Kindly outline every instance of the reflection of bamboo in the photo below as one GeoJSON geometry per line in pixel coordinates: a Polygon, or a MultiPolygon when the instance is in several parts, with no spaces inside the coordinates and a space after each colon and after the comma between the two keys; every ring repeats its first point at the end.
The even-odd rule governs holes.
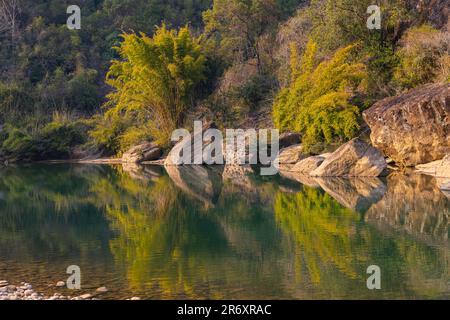
{"type": "MultiPolygon", "coordinates": [[[[351,240],[349,230],[358,219],[358,215],[351,210],[342,207],[326,194],[317,189],[305,187],[304,191],[296,194],[277,194],[275,204],[275,215],[283,230],[294,237],[298,256],[301,256],[313,283],[321,283],[321,267],[326,267],[327,264],[333,264],[342,272],[352,278],[356,277],[356,273],[353,267],[351,240]]],[[[302,264],[298,264],[297,273],[301,272],[300,268],[302,264]]]]}

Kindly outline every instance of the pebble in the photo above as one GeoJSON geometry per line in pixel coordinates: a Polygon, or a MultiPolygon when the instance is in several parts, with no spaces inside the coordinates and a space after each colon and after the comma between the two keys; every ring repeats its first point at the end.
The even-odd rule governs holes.
{"type": "Polygon", "coordinates": [[[90,294],[84,294],[80,296],[79,297],[79,298],[84,299],[88,299],[92,298],[92,295],[90,294]]]}
{"type": "Polygon", "coordinates": [[[67,284],[63,281],[58,281],[56,285],[56,287],[63,287],[67,284]]]}
{"type": "Polygon", "coordinates": [[[96,289],[96,292],[99,293],[104,293],[108,292],[108,289],[105,287],[100,287],[96,289]]]}

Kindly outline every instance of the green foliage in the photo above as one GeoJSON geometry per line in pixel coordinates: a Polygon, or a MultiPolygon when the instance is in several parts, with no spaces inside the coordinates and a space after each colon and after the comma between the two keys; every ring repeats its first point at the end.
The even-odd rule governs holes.
{"type": "Polygon", "coordinates": [[[83,125],[78,122],[61,122],[53,121],[31,134],[25,131],[7,124],[2,132],[4,139],[1,146],[1,150],[5,154],[12,160],[31,160],[54,159],[62,159],[70,157],[71,148],[77,145],[85,142],[85,138],[83,125]]]}
{"type": "Polygon", "coordinates": [[[297,131],[303,134],[303,144],[307,150],[316,143],[323,141],[331,143],[334,138],[351,139],[356,134],[358,127],[359,108],[350,101],[363,83],[366,73],[364,65],[351,60],[351,53],[355,49],[355,45],[350,46],[337,50],[331,59],[318,63],[316,57],[317,47],[314,42],[310,41],[302,58],[299,62],[294,46],[293,49],[291,62],[292,72],[292,79],[290,85],[280,91],[273,106],[273,116],[276,127],[283,131],[297,131]]]}
{"type": "MultiPolygon", "coordinates": [[[[182,125],[185,112],[194,104],[196,86],[204,79],[205,65],[205,58],[196,39],[192,37],[187,27],[182,28],[178,31],[167,29],[163,24],[156,32],[152,38],[145,35],[123,34],[123,41],[117,49],[122,59],[113,61],[107,76],[106,82],[115,89],[107,96],[109,100],[106,106],[110,107],[105,114],[106,121],[112,124],[118,140],[118,146],[113,146],[113,149],[120,150],[124,145],[122,139],[129,140],[128,128],[117,123],[122,117],[126,121],[130,120],[136,127],[149,130],[149,134],[161,145],[166,145],[169,141],[172,131],[182,125]]],[[[93,137],[98,137],[103,129],[93,131],[93,137]]],[[[111,140],[107,136],[100,139],[111,140]]],[[[136,130],[132,126],[131,130],[136,130]]]]}

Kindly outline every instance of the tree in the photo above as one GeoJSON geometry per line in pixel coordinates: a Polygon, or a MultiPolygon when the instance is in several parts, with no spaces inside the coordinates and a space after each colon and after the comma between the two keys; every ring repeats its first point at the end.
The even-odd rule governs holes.
{"type": "Polygon", "coordinates": [[[356,46],[353,45],[337,50],[330,59],[317,64],[317,44],[310,40],[301,61],[298,61],[296,47],[292,45],[291,66],[291,84],[280,91],[273,106],[273,116],[276,127],[283,131],[291,130],[300,132],[304,135],[302,142],[307,150],[316,143],[323,141],[330,143],[335,138],[351,139],[359,128],[358,124],[359,108],[350,101],[363,82],[366,76],[365,66],[361,63],[352,62],[351,55],[356,46]]]}
{"type": "MultiPolygon", "coordinates": [[[[170,30],[163,24],[156,32],[153,37],[149,37],[144,34],[122,34],[123,41],[117,49],[121,59],[113,61],[106,78],[106,82],[115,89],[107,96],[109,100],[106,105],[109,109],[104,116],[108,119],[131,118],[134,127],[148,129],[151,136],[160,144],[166,145],[173,130],[182,126],[185,113],[193,104],[196,86],[204,79],[205,63],[205,58],[196,39],[192,37],[187,27],[182,28],[178,31],[170,30]]],[[[129,128],[125,128],[119,134],[123,136],[129,128]]]]}

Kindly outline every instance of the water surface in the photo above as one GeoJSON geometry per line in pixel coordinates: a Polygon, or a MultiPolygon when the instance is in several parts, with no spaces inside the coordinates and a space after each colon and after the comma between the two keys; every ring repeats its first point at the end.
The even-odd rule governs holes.
{"type": "MultiPolygon", "coordinates": [[[[99,286],[107,286],[110,291],[103,298],[128,298],[134,296],[150,299],[365,299],[412,299],[450,298],[450,265],[449,228],[450,200],[437,187],[434,178],[420,175],[409,176],[394,174],[386,179],[309,179],[288,176],[262,177],[247,170],[237,174],[223,173],[223,168],[190,167],[166,170],[158,167],[35,164],[0,168],[0,280],[31,282],[37,290],[55,293],[55,288],[48,286],[68,277],[65,271],[68,265],[80,265],[82,273],[82,289],[79,293],[91,292],[99,286]],[[379,265],[382,272],[382,290],[371,291],[366,288],[366,268],[371,265],[379,265]]],[[[75,295],[69,290],[57,289],[61,293],[75,295]]]]}

